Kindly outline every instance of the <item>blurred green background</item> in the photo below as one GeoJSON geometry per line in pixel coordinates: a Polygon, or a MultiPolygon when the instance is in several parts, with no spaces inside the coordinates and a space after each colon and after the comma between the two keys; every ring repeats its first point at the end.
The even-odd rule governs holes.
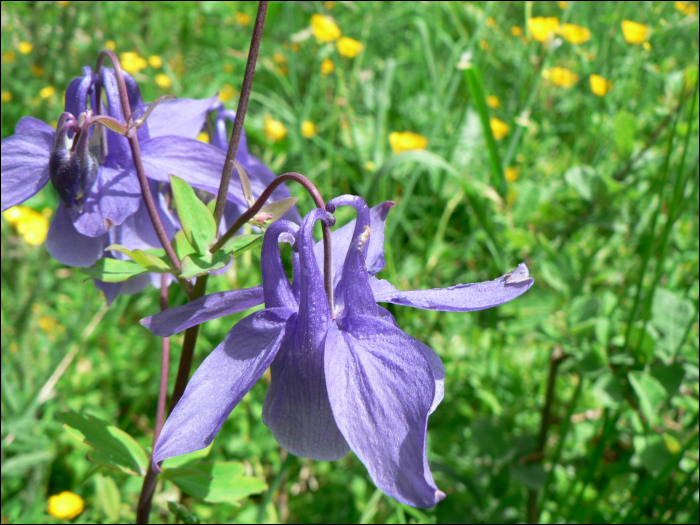
{"type": "MultiPolygon", "coordinates": [[[[166,501],[173,501],[204,522],[361,522],[365,523],[546,522],[698,522],[698,20],[697,2],[396,2],[274,2],[270,5],[246,126],[251,149],[277,173],[296,170],[312,178],[327,199],[343,193],[359,193],[371,206],[389,198],[398,204],[388,216],[386,269],[380,275],[406,290],[494,279],[525,260],[536,283],[526,295],[500,308],[467,314],[428,312],[390,306],[402,329],[436,349],[446,365],[446,397],[429,422],[429,456],[436,481],[448,497],[432,510],[411,509],[376,491],[363,466],[353,454],[333,463],[287,458],[260,418],[267,381],[260,381],[232,414],[214,442],[210,459],[242,461],[247,474],[263,479],[271,488],[236,505],[208,503],[183,493],[168,480],[159,485],[151,521],[175,523],[166,501]],[[364,45],[357,57],[341,56],[337,43],[319,43],[309,28],[314,12],[332,17],[343,34],[364,45]],[[388,139],[392,132],[415,132],[428,140],[424,149],[398,153],[388,139]],[[623,19],[644,25],[633,35],[623,33],[623,19]]],[[[126,431],[150,451],[160,363],[160,342],[137,322],[158,310],[158,290],[118,298],[108,310],[100,293],[75,270],[62,267],[6,218],[2,220],[2,523],[59,523],[45,511],[49,496],[68,490],[85,498],[85,509],[74,522],[131,522],[142,479],[94,465],[84,458],[89,449],[67,433],[54,415],[68,409],[98,417],[126,431]]],[[[219,97],[235,109],[256,9],[254,2],[2,2],[2,138],[10,136],[18,119],[28,114],[52,123],[62,113],[65,86],[106,47],[113,47],[140,85],[146,101],[167,93],[185,97],[219,97]]],[[[226,275],[210,279],[210,292],[259,284],[259,255],[247,253],[226,275]]],[[[218,344],[240,314],[204,324],[196,353],[196,365],[218,344]]],[[[55,207],[58,198],[50,185],[25,204],[38,212],[55,207]]],[[[304,214],[313,204],[298,186],[291,186],[304,214]]],[[[172,387],[182,336],[173,337],[172,387]]],[[[172,287],[171,305],[184,304],[185,295],[172,287]]]]}

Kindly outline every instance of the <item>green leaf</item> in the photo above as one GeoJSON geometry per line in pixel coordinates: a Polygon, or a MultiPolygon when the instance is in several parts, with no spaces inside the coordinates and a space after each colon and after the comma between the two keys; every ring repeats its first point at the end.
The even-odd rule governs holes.
{"type": "Polygon", "coordinates": [[[267,484],[260,479],[244,475],[245,470],[242,464],[238,462],[220,462],[189,465],[185,468],[165,470],[161,478],[170,480],[180,487],[186,493],[210,502],[221,502],[238,505],[240,500],[252,494],[260,493],[267,489],[267,484]]]}
{"type": "Polygon", "coordinates": [[[501,161],[496,142],[491,127],[488,107],[486,101],[486,96],[482,76],[479,69],[471,63],[464,71],[464,75],[475,107],[481,122],[488,149],[492,183],[502,197],[506,196],[507,188],[507,183],[504,176],[501,161]]]}
{"type": "Polygon", "coordinates": [[[650,374],[644,371],[630,371],[628,375],[629,382],[635,391],[639,399],[640,408],[650,425],[656,424],[657,418],[657,410],[659,406],[666,398],[666,391],[660,382],[650,374]]]}
{"type": "Polygon", "coordinates": [[[229,253],[220,250],[213,254],[207,252],[203,255],[192,254],[185,257],[182,261],[182,272],[180,278],[188,279],[206,274],[210,272],[224,267],[229,261],[231,257],[229,253]]]}
{"type": "Polygon", "coordinates": [[[538,490],[544,485],[547,476],[546,472],[541,464],[530,464],[528,465],[514,465],[511,471],[511,476],[516,480],[523,484],[528,488],[534,490],[538,490]]]}
{"type": "Polygon", "coordinates": [[[609,372],[603,372],[592,386],[591,390],[595,393],[604,407],[617,408],[620,403],[624,401],[624,388],[620,379],[616,376],[609,372]]]}
{"type": "Polygon", "coordinates": [[[592,167],[585,165],[575,166],[568,169],[564,174],[564,178],[567,183],[576,190],[582,199],[586,201],[590,201],[600,197],[601,191],[603,186],[595,171],[592,167]]]}
{"type": "Polygon", "coordinates": [[[170,470],[178,468],[197,460],[202,459],[209,455],[213,447],[213,444],[211,444],[203,449],[171,458],[165,460],[162,465],[163,470],[170,470]]]}
{"type": "Polygon", "coordinates": [[[201,520],[185,508],[172,501],[168,501],[167,504],[169,511],[185,524],[200,524],[201,520]]]}
{"type": "Polygon", "coordinates": [[[144,475],[148,464],[148,458],[143,448],[127,433],[104,421],[89,415],[84,416],[72,411],[58,413],[57,418],[61,421],[68,432],[76,438],[94,449],[87,454],[89,460],[110,468],[134,475],[144,475]]]}
{"type": "Polygon", "coordinates": [[[107,518],[108,522],[118,522],[119,518],[121,502],[120,492],[113,478],[108,476],[104,476],[98,472],[92,478],[95,485],[95,505],[107,518]]]}
{"type": "Polygon", "coordinates": [[[257,215],[262,214],[269,214],[271,217],[263,222],[268,225],[276,221],[286,214],[291,208],[295,206],[299,199],[296,196],[283,199],[267,204],[261,208],[257,215]]]}
{"type": "Polygon", "coordinates": [[[673,396],[677,393],[685,374],[685,368],[679,363],[673,363],[669,365],[664,365],[662,364],[652,367],[651,374],[664,388],[669,396],[673,396]]]}
{"type": "Polygon", "coordinates": [[[34,468],[42,464],[52,462],[55,458],[56,452],[53,450],[41,450],[18,454],[7,459],[3,459],[1,473],[2,477],[18,477],[24,474],[29,470],[34,468]]]}
{"type": "Polygon", "coordinates": [[[614,123],[615,144],[621,156],[628,157],[632,152],[634,148],[634,143],[637,133],[637,120],[634,115],[620,110],[616,115],[614,123]]]}
{"type": "Polygon", "coordinates": [[[182,230],[177,232],[172,241],[172,245],[175,252],[178,257],[181,261],[187,256],[191,254],[196,254],[196,251],[188,241],[184,231],[182,230]]]}
{"type": "Polygon", "coordinates": [[[237,256],[257,246],[262,243],[264,235],[262,234],[246,234],[232,237],[223,247],[222,251],[230,252],[233,257],[237,256]]]}
{"type": "Polygon", "coordinates": [[[205,254],[216,235],[216,226],[212,215],[208,208],[197,196],[191,186],[178,177],[171,175],[170,179],[178,216],[187,239],[192,247],[201,255],[205,254]]]}
{"type": "Polygon", "coordinates": [[[118,251],[124,253],[140,265],[152,272],[166,273],[170,271],[170,267],[167,263],[157,256],[139,249],[134,250],[130,250],[118,244],[113,244],[104,249],[106,251],[118,251]]]}
{"type": "Polygon", "coordinates": [[[139,264],[132,261],[114,259],[107,257],[98,260],[93,267],[86,268],[82,268],[80,272],[91,277],[102,281],[111,283],[122,282],[132,277],[143,274],[150,271],[139,264]]]}
{"type": "Polygon", "coordinates": [[[673,459],[673,454],[668,450],[665,440],[661,435],[653,434],[647,436],[639,435],[633,437],[633,441],[635,452],[633,463],[638,461],[641,465],[654,475],[655,475],[665,467],[667,463],[673,459]]]}

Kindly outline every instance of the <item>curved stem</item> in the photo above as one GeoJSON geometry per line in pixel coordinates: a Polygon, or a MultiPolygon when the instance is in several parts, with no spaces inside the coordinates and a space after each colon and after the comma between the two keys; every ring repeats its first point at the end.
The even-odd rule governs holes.
{"type": "Polygon", "coordinates": [[[109,58],[113,65],[117,82],[122,109],[124,116],[125,122],[128,126],[131,115],[131,109],[123,73],[120,62],[113,50],[105,49],[99,54],[96,66],[96,74],[99,75],[105,58],[109,58]]]}
{"type": "Polygon", "coordinates": [[[224,166],[214,212],[214,218],[217,230],[224,212],[230,181],[234,167],[233,161],[236,157],[250,96],[265,19],[269,1],[260,1],[259,4],[245,71],[244,78],[235,119],[224,166]]]}
{"type": "MultiPolygon", "coordinates": [[[[292,172],[279,175],[263,192],[253,205],[237,219],[235,223],[228,229],[210,249],[210,253],[214,253],[221,249],[237,232],[245,224],[257,214],[277,187],[287,181],[295,181],[302,185],[312,197],[317,207],[325,210],[325,202],[319,191],[307,177],[298,173],[292,172]]],[[[324,284],[332,316],[335,319],[333,292],[332,261],[332,247],[330,227],[322,223],[322,227],[324,247],[324,284]]]]}

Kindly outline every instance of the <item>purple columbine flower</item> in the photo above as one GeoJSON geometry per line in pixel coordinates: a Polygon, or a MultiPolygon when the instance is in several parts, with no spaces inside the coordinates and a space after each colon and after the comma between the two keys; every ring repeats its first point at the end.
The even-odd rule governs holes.
{"type": "Polygon", "coordinates": [[[166,422],[153,453],[154,465],[165,459],[207,447],[235,406],[270,365],[272,378],[263,407],[263,420],[280,444],[297,456],[335,461],[352,449],[366,466],[375,484],[384,492],[409,505],[431,508],[445,496],[435,485],[427,460],[426,445],[427,419],[443,398],[445,373],[440,359],[432,349],[402,331],[388,311],[375,303],[390,302],[426,309],[449,311],[473,311],[500,305],[522,295],[533,283],[524,264],[496,280],[441,289],[402,292],[371,275],[383,268],[383,226],[392,203],[384,203],[370,210],[360,197],[344,196],[327,203],[328,211],[345,204],[357,208],[358,219],[333,233],[334,252],[346,254],[343,262],[333,265],[336,293],[335,316],[330,312],[311,232],[316,219],[332,224],[335,218],[327,212],[316,208],[306,216],[300,229],[285,220],[275,223],[266,231],[261,259],[263,287],[213,294],[146,319],[142,322],[157,335],[171,335],[187,327],[265,302],[265,309],[249,315],[234,326],[222,343],[208,356],[191,379],[184,394],[166,422]],[[290,242],[295,233],[294,279],[290,287],[278,251],[278,240],[290,242]]]}

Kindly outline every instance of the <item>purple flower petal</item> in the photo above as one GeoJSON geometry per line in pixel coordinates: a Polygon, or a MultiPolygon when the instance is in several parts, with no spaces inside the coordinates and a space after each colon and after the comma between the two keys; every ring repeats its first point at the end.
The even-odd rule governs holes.
{"type": "Polygon", "coordinates": [[[55,134],[55,130],[48,124],[34,117],[27,116],[20,119],[15,128],[15,133],[18,134],[25,133],[31,131],[42,131],[51,134],[51,140],[49,150],[52,150],[54,145],[54,140],[53,135],[55,134]]]}
{"type": "Polygon", "coordinates": [[[105,234],[112,226],[122,224],[126,218],[135,213],[139,208],[142,202],[140,186],[135,171],[131,169],[116,169],[105,166],[100,166],[98,178],[81,212],[70,210],[76,229],[82,234],[94,237],[105,234]]]}
{"type": "Polygon", "coordinates": [[[407,291],[399,291],[385,280],[370,280],[376,301],[394,303],[423,309],[444,311],[461,312],[487,309],[511,301],[526,292],[534,284],[534,279],[527,277],[528,273],[525,264],[521,263],[516,270],[491,281],[467,284],[460,284],[447,288],[407,291]]]}
{"type": "Polygon", "coordinates": [[[298,310],[298,303],[293,292],[281,260],[279,250],[279,243],[282,239],[294,241],[294,236],[300,227],[289,221],[281,220],[272,224],[265,233],[261,255],[261,265],[265,303],[266,308],[285,307],[298,310]]]}
{"type": "Polygon", "coordinates": [[[68,211],[63,204],[59,203],[47,234],[46,247],[50,255],[60,262],[69,266],[82,267],[92,266],[96,261],[104,255],[106,236],[92,237],[83,235],[76,231],[68,211]]]}
{"type": "MultiPolygon", "coordinates": [[[[389,211],[396,204],[391,201],[386,201],[370,209],[370,217],[371,239],[366,258],[366,266],[369,274],[374,275],[383,269],[385,265],[384,252],[384,230],[387,216],[389,211]]],[[[341,279],[343,262],[353,236],[356,221],[354,220],[344,226],[334,231],[332,237],[334,286],[337,286],[341,279]]],[[[313,249],[319,264],[323,269],[323,244],[320,240],[313,249]]]]}
{"type": "MultiPolygon", "coordinates": [[[[106,133],[108,154],[104,160],[104,164],[101,168],[107,166],[119,170],[130,167],[132,163],[131,151],[126,138],[118,133],[108,131],[106,133]]],[[[107,100],[107,112],[110,117],[114,118],[121,123],[125,123],[116,78],[112,69],[104,68],[101,71],[102,83],[107,100]]]]}
{"type": "MultiPolygon", "coordinates": [[[[195,187],[216,195],[218,190],[222,170],[225,159],[225,153],[217,148],[199,141],[182,137],[170,136],[161,136],[144,141],[141,145],[144,165],[148,177],[161,182],[169,182],[169,174],[176,175],[195,187]]],[[[241,189],[239,184],[231,183],[229,189],[229,199],[241,205],[246,205],[241,189]]]]}
{"type": "Polygon", "coordinates": [[[167,337],[193,326],[221,317],[246,310],[263,303],[263,286],[257,286],[251,288],[226,291],[207,295],[194,300],[184,305],[167,309],[155,315],[142,319],[141,323],[153,333],[158,336],[167,337]]]}
{"type": "Polygon", "coordinates": [[[50,130],[42,129],[37,120],[24,118],[17,127],[28,130],[2,140],[1,147],[1,201],[2,211],[19,204],[30,198],[46,185],[49,179],[49,157],[54,143],[54,132],[49,126],[45,125],[50,130]]]}
{"type": "Polygon", "coordinates": [[[127,295],[139,293],[145,289],[150,283],[150,274],[143,274],[131,278],[121,283],[107,283],[93,278],[93,282],[98,289],[103,292],[107,305],[111,305],[118,295],[127,295]]]}
{"type": "Polygon", "coordinates": [[[151,138],[166,136],[178,136],[192,139],[196,139],[205,123],[207,112],[217,100],[217,96],[206,99],[192,99],[188,98],[176,99],[168,99],[159,103],[147,119],[149,133],[151,138]]]}
{"type": "Polygon", "coordinates": [[[332,220],[333,216],[318,208],[309,213],[305,218],[297,238],[302,269],[299,313],[276,358],[271,365],[272,379],[263,404],[263,420],[279,443],[294,455],[322,460],[334,460],[343,457],[349,449],[335,422],[328,397],[323,364],[324,354],[323,343],[330,318],[330,311],[324,289],[323,280],[314,256],[312,230],[315,219],[332,220]]]}
{"type": "Polygon", "coordinates": [[[331,405],[338,425],[351,448],[365,465],[377,487],[389,495],[407,504],[420,507],[432,507],[445,497],[437,488],[428,465],[426,447],[427,421],[435,395],[435,382],[429,361],[415,340],[388,322],[373,316],[352,316],[337,320],[328,330],[325,346],[325,371],[331,405]]]}
{"type": "Polygon", "coordinates": [[[288,318],[294,313],[291,309],[278,308],[264,310],[253,313],[235,325],[221,344],[207,357],[191,379],[182,397],[166,421],[154,450],[153,465],[157,470],[157,463],[165,459],[204,448],[209,445],[224,422],[233,409],[262,375],[276,356],[285,333],[288,318]]]}

